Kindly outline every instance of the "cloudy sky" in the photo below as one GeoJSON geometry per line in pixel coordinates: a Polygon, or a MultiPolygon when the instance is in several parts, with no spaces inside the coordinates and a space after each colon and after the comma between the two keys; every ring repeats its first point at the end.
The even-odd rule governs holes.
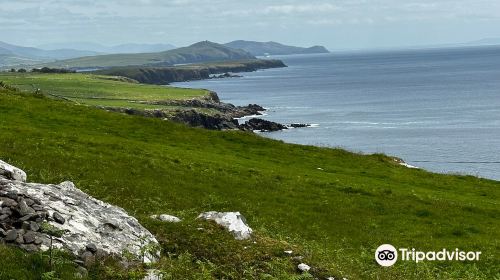
{"type": "Polygon", "coordinates": [[[267,41],[272,40],[303,46],[321,44],[333,49],[353,49],[426,45],[464,42],[493,37],[500,37],[500,0],[341,0],[283,0],[279,1],[255,0],[46,0],[0,0],[0,40],[12,43],[34,46],[51,43],[89,41],[107,45],[133,42],[156,43],[169,43],[180,46],[203,40],[223,42],[239,39],[267,41]]]}

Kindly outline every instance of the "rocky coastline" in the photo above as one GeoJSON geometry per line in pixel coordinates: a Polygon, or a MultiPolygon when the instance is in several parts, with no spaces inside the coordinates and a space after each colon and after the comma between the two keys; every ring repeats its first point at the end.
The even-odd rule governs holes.
{"type": "Polygon", "coordinates": [[[252,118],[242,124],[237,120],[248,116],[261,116],[266,109],[260,105],[254,104],[250,104],[246,106],[236,106],[232,104],[221,102],[216,92],[209,92],[209,94],[203,98],[197,99],[182,100],[146,101],[140,101],[141,104],[171,106],[178,108],[173,110],[165,110],[159,109],[149,110],[145,110],[130,108],[100,107],[105,110],[123,113],[131,115],[139,115],[147,117],[154,117],[186,124],[193,127],[200,127],[212,130],[238,130],[247,131],[270,132],[284,130],[289,128],[308,127],[308,124],[290,124],[286,125],[258,118],[252,118]]]}
{"type": "Polygon", "coordinates": [[[92,71],[96,74],[111,76],[119,76],[129,78],[139,82],[148,84],[165,85],[175,82],[181,82],[210,79],[215,78],[221,78],[238,77],[233,73],[252,72],[263,69],[278,68],[288,67],[280,60],[254,59],[253,60],[235,61],[227,62],[185,65],[160,67],[154,66],[140,66],[114,67],[92,71]]]}

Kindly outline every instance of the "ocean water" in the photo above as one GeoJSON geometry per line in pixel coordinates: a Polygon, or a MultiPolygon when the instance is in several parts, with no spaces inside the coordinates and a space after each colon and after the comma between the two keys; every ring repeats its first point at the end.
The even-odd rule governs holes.
{"type": "Polygon", "coordinates": [[[468,48],[365,52],[344,52],[316,55],[276,56],[290,67],[245,73],[244,77],[179,83],[174,84],[182,87],[205,88],[216,91],[223,101],[239,105],[256,103],[269,109],[264,118],[283,123],[310,123],[318,126],[263,134],[264,136],[294,143],[345,148],[352,151],[366,153],[383,153],[400,157],[409,164],[436,172],[467,174],[500,180],[500,47],[478,47],[468,48]]]}

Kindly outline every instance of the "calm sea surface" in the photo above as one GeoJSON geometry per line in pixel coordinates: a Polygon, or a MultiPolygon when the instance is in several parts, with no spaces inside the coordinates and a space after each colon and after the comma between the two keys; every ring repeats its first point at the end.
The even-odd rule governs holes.
{"type": "Polygon", "coordinates": [[[243,78],[209,80],[175,84],[176,86],[211,89],[217,92],[223,101],[239,105],[256,103],[270,109],[264,118],[283,123],[309,123],[319,125],[312,128],[297,129],[263,134],[268,137],[295,143],[344,148],[353,151],[367,153],[384,153],[402,158],[409,164],[437,172],[470,174],[500,180],[500,47],[468,48],[374,52],[348,52],[319,55],[279,56],[289,67],[242,74],[243,78]]]}

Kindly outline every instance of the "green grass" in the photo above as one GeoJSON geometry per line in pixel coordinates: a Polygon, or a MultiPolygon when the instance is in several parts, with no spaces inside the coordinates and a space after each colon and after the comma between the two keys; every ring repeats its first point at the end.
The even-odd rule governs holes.
{"type": "Polygon", "coordinates": [[[68,99],[83,104],[98,106],[121,107],[143,109],[172,109],[171,107],[145,104],[138,103],[137,101],[149,101],[182,100],[200,98],[208,95],[206,90],[176,88],[167,86],[147,85],[124,81],[120,79],[112,79],[108,76],[103,76],[87,74],[49,74],[27,73],[0,73],[0,80],[6,84],[18,88],[23,91],[28,92],[33,92],[40,88],[41,93],[68,99]]]}
{"type": "MultiPolygon", "coordinates": [[[[241,132],[221,132],[190,128],[166,121],[118,114],[61,101],[4,91],[0,95],[0,158],[25,170],[30,181],[52,183],[71,180],[81,189],[95,197],[120,206],[136,217],[159,238],[165,253],[159,268],[172,274],[169,279],[280,279],[299,276],[293,271],[296,263],[280,254],[283,249],[290,248],[305,257],[305,262],[317,268],[316,275],[342,276],[351,279],[499,279],[500,265],[498,235],[500,231],[500,183],[470,176],[443,175],[402,167],[385,155],[360,155],[341,150],[288,144],[241,132]],[[460,249],[482,251],[482,259],[475,263],[433,262],[421,263],[399,262],[392,268],[380,268],[373,259],[375,248],[384,243],[423,250],[460,249]],[[194,220],[199,212],[210,211],[241,211],[256,232],[257,244],[233,241],[222,229],[194,220]],[[172,225],[152,221],[148,215],[167,212],[184,218],[184,223],[172,225]]],[[[1,267],[13,260],[0,258],[1,267]]],[[[37,279],[33,273],[28,279],[37,279]]]]}

